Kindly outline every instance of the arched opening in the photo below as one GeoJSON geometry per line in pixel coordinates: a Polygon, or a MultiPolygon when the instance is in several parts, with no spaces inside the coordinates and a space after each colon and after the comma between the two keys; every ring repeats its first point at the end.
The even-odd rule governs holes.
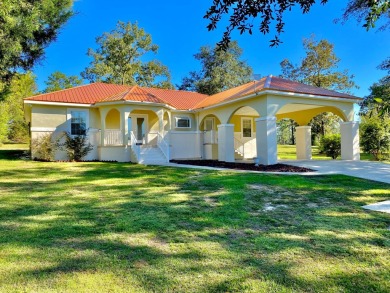
{"type": "Polygon", "coordinates": [[[311,128],[312,144],[318,146],[320,141],[323,136],[331,134],[340,134],[340,123],[344,121],[341,117],[331,112],[323,112],[311,118],[308,124],[311,128]]]}
{"type": "Polygon", "coordinates": [[[119,130],[120,128],[120,112],[116,109],[111,109],[107,114],[105,120],[105,128],[109,130],[119,130]]]}
{"type": "Polygon", "coordinates": [[[245,106],[237,109],[232,113],[227,123],[234,125],[234,142],[235,160],[245,160],[252,159],[257,157],[256,132],[256,126],[255,119],[260,117],[259,113],[253,108],[249,106],[245,106]]]}
{"type": "Polygon", "coordinates": [[[201,142],[203,146],[202,152],[202,157],[205,159],[210,159],[214,160],[218,159],[218,138],[217,125],[221,124],[220,119],[216,116],[211,114],[204,117],[202,121],[200,122],[199,129],[202,133],[201,142]]]}
{"type": "Polygon", "coordinates": [[[120,112],[116,109],[111,109],[106,115],[105,120],[104,141],[104,145],[110,146],[111,145],[122,145],[123,143],[123,137],[120,124],[120,112]]]}
{"type": "Polygon", "coordinates": [[[133,110],[130,114],[128,118],[128,126],[129,132],[132,132],[131,136],[135,138],[137,142],[137,144],[142,145],[146,144],[149,145],[157,145],[157,138],[159,131],[159,120],[157,115],[154,111],[148,110],[133,110]]]}
{"type": "Polygon", "coordinates": [[[336,107],[304,104],[286,104],[276,114],[278,121],[278,155],[279,159],[294,159],[295,154],[297,159],[327,159],[326,155],[320,154],[318,146],[322,136],[325,134],[340,133],[340,122],[346,121],[345,113],[336,107]]]}
{"type": "Polygon", "coordinates": [[[299,125],[295,120],[288,118],[282,118],[276,122],[277,132],[277,143],[278,145],[277,149],[278,153],[278,159],[296,159],[296,130],[299,125]]]}
{"type": "Polygon", "coordinates": [[[325,155],[325,150],[321,143],[323,137],[331,135],[337,135],[341,136],[340,125],[344,120],[338,115],[332,112],[323,112],[313,116],[308,124],[311,129],[311,134],[312,154],[314,159],[332,159],[325,155]]]}

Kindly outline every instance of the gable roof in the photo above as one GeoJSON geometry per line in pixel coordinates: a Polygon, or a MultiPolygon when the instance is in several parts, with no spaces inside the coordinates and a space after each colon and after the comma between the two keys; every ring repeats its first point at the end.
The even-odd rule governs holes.
{"type": "Polygon", "coordinates": [[[100,103],[104,102],[121,101],[138,101],[142,102],[159,103],[165,104],[165,102],[154,95],[141,88],[137,86],[133,86],[128,89],[122,92],[98,101],[100,103]]]}
{"type": "Polygon", "coordinates": [[[287,92],[305,94],[319,96],[325,96],[338,98],[357,99],[357,97],[342,93],[296,82],[270,75],[257,81],[252,81],[245,84],[213,95],[208,97],[196,105],[196,109],[203,108],[215,105],[219,103],[225,102],[268,90],[273,90],[283,92],[287,92]]]}
{"type": "Polygon", "coordinates": [[[179,90],[169,90],[157,88],[143,88],[143,89],[165,101],[168,104],[176,108],[176,109],[185,110],[192,109],[199,103],[208,97],[208,95],[202,94],[196,92],[192,92],[179,90]]]}
{"type": "Polygon", "coordinates": [[[216,105],[220,103],[230,101],[268,90],[273,90],[283,92],[350,99],[357,99],[357,97],[350,95],[341,93],[334,91],[307,85],[277,77],[269,76],[256,81],[252,81],[243,85],[210,96],[194,92],[175,90],[121,85],[102,83],[94,83],[49,93],[42,94],[27,98],[24,100],[48,102],[84,104],[91,104],[120,101],[130,101],[156,103],[169,105],[179,110],[183,110],[198,109],[216,105]]]}
{"type": "Polygon", "coordinates": [[[85,104],[92,104],[117,101],[136,101],[156,103],[167,104],[179,110],[187,110],[193,108],[197,104],[208,96],[194,92],[175,90],[121,85],[102,83],[93,83],[90,84],[48,93],[41,94],[24,99],[26,100],[48,102],[85,104]]]}

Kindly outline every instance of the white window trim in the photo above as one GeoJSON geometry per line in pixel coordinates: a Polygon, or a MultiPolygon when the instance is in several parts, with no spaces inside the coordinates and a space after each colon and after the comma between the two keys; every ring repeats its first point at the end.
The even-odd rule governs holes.
{"type": "Polygon", "coordinates": [[[186,116],[176,116],[175,119],[175,128],[180,129],[191,129],[192,127],[192,122],[190,117],[186,116]],[[178,124],[178,120],[180,119],[188,119],[189,123],[189,126],[187,127],[179,127],[178,124]]]}
{"type": "Polygon", "coordinates": [[[241,117],[241,137],[244,138],[252,138],[253,136],[254,131],[253,126],[253,118],[251,117],[241,117]],[[244,133],[243,129],[244,131],[243,125],[244,127],[243,122],[244,120],[248,120],[248,118],[251,122],[251,136],[249,137],[244,137],[244,133]]]}
{"type": "Polygon", "coordinates": [[[71,134],[71,112],[74,111],[82,112],[86,113],[86,135],[88,135],[89,123],[89,109],[75,108],[67,108],[67,128],[69,133],[71,134]]]}

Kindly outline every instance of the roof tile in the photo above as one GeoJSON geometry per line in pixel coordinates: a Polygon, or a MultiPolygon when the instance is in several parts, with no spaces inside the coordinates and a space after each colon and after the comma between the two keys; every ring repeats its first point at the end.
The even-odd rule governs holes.
{"type": "Polygon", "coordinates": [[[356,99],[356,97],[346,94],[307,85],[277,77],[269,76],[256,81],[253,81],[217,94],[210,96],[193,92],[165,89],[141,87],[101,83],[95,83],[76,87],[55,92],[42,94],[27,98],[26,100],[67,103],[88,104],[92,104],[117,101],[137,101],[164,104],[169,105],[179,110],[184,110],[197,109],[212,106],[220,103],[229,101],[267,90],[306,94],[318,96],[325,96],[350,99],[356,99]]]}

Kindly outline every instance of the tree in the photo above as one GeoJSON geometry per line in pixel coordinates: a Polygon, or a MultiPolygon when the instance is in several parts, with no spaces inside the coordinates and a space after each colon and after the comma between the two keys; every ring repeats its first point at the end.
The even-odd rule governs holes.
{"type": "Polygon", "coordinates": [[[340,60],[336,55],[334,51],[334,45],[326,40],[321,40],[317,42],[313,36],[302,40],[306,55],[299,65],[294,65],[287,59],[285,59],[280,63],[282,72],[281,77],[322,88],[343,92],[347,92],[357,86],[353,81],[353,75],[349,75],[348,70],[341,71],[337,71],[340,60]]]}
{"type": "Polygon", "coordinates": [[[200,52],[194,55],[196,60],[200,61],[202,67],[199,72],[194,71],[190,72],[188,77],[183,77],[182,84],[179,88],[183,90],[189,90],[210,95],[238,86],[250,81],[252,78],[252,69],[245,61],[241,60],[242,50],[235,41],[230,43],[229,48],[225,51],[217,50],[217,47],[213,48],[209,46],[204,46],[200,48],[200,52]]]}
{"type": "Polygon", "coordinates": [[[24,110],[23,99],[31,96],[35,94],[37,90],[37,88],[35,80],[35,76],[30,71],[25,74],[21,74],[15,75],[11,82],[10,87],[10,92],[6,97],[5,101],[8,105],[9,112],[8,129],[8,140],[15,142],[24,142],[28,141],[29,137],[28,126],[25,120],[24,114],[24,110]]]}
{"type": "Polygon", "coordinates": [[[65,151],[70,161],[75,161],[79,162],[93,150],[93,146],[92,144],[88,142],[88,140],[87,136],[83,135],[72,135],[68,132],[64,132],[63,134],[64,140],[64,142],[58,144],[59,149],[65,151]]]}
{"type": "Polygon", "coordinates": [[[77,76],[76,75],[68,76],[65,74],[59,71],[55,71],[49,76],[47,81],[45,83],[47,87],[46,87],[45,91],[46,93],[60,90],[74,87],[82,84],[82,80],[77,76]]]}
{"type": "Polygon", "coordinates": [[[377,115],[377,113],[380,117],[384,117],[390,114],[390,56],[380,64],[377,68],[387,71],[387,75],[382,78],[377,82],[373,84],[370,88],[370,95],[366,96],[361,104],[361,108],[360,113],[363,115],[367,115],[367,114],[371,116],[373,112],[377,115]]]}
{"type": "Polygon", "coordinates": [[[1,0],[0,19],[0,89],[3,98],[6,93],[12,79],[17,72],[26,71],[32,68],[44,55],[44,50],[51,42],[55,40],[60,29],[73,14],[71,8],[73,4],[73,0],[48,0],[44,1],[28,0],[1,0]]]}
{"type": "MultiPolygon", "coordinates": [[[[353,80],[353,75],[349,75],[348,70],[341,71],[337,71],[340,60],[334,52],[334,45],[325,40],[315,41],[314,37],[303,40],[303,45],[305,49],[306,55],[299,65],[294,65],[286,58],[280,63],[282,72],[281,77],[318,87],[344,92],[347,92],[356,86],[353,80]]],[[[310,123],[312,130],[312,139],[314,142],[319,139],[319,136],[323,136],[328,133],[334,133],[338,126],[340,118],[332,113],[322,113],[312,119],[310,123]]]]}
{"type": "Polygon", "coordinates": [[[365,152],[372,154],[375,160],[379,160],[384,159],[389,155],[390,151],[390,117],[387,115],[380,118],[375,115],[371,116],[367,116],[363,117],[360,127],[361,132],[360,135],[360,144],[365,152]]]}
{"type": "Polygon", "coordinates": [[[0,147],[7,139],[8,133],[8,129],[9,111],[8,113],[9,108],[8,104],[3,101],[0,101],[0,147]]]}
{"type": "MultiPolygon", "coordinates": [[[[308,13],[313,5],[317,2],[325,5],[329,0],[314,1],[316,0],[266,0],[262,1],[244,0],[213,0],[213,3],[203,17],[210,21],[207,27],[209,31],[216,29],[218,24],[226,14],[229,18],[229,23],[223,34],[222,40],[218,43],[218,47],[226,49],[231,39],[231,35],[232,31],[237,30],[242,34],[247,32],[252,35],[253,29],[253,23],[256,18],[261,19],[259,27],[260,32],[264,34],[269,34],[271,24],[275,24],[276,34],[270,42],[272,47],[281,43],[280,35],[284,30],[285,24],[283,20],[285,12],[290,11],[295,6],[299,6],[303,14],[308,13]]],[[[388,0],[349,0],[343,15],[344,21],[351,17],[357,17],[359,20],[364,19],[364,27],[369,29],[375,26],[376,21],[380,18],[389,18],[390,4],[388,0]]]]}
{"type": "Polygon", "coordinates": [[[278,144],[285,145],[294,145],[295,143],[296,136],[295,131],[296,133],[296,128],[298,125],[294,120],[290,119],[282,119],[277,122],[277,138],[278,144]]]}
{"type": "Polygon", "coordinates": [[[117,24],[116,29],[110,32],[96,38],[98,46],[97,50],[89,49],[87,55],[93,58],[89,66],[81,73],[82,77],[92,82],[99,81],[120,84],[137,85],[151,87],[172,87],[170,80],[170,74],[168,68],[155,60],[144,62],[140,58],[149,53],[157,54],[158,46],[152,43],[151,35],[147,33],[141,28],[139,28],[137,23],[126,23],[119,21],[117,24]]]}
{"type": "Polygon", "coordinates": [[[322,137],[320,142],[320,146],[319,148],[321,153],[325,153],[326,155],[327,156],[332,158],[333,159],[337,159],[337,158],[341,153],[341,138],[340,134],[329,134],[331,135],[326,135],[322,137]]]}

